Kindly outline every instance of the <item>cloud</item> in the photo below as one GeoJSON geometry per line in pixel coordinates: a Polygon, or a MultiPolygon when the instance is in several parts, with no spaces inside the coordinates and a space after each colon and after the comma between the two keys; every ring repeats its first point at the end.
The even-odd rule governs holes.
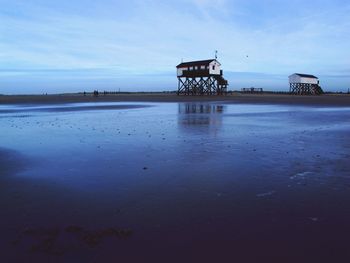
{"type": "Polygon", "coordinates": [[[25,70],[37,76],[37,81],[57,71],[60,77],[73,78],[80,71],[88,72],[89,79],[94,77],[98,80],[105,78],[112,82],[119,76],[126,78],[167,73],[169,86],[173,84],[175,77],[171,76],[177,63],[181,60],[205,59],[214,55],[214,50],[219,50],[219,58],[223,65],[225,71],[242,72],[256,72],[286,75],[296,71],[317,74],[343,75],[350,67],[350,49],[350,22],[348,17],[349,5],[345,2],[318,1],[321,3],[304,4],[304,9],[296,10],[293,6],[304,3],[298,0],[287,2],[266,1],[182,0],[175,2],[168,2],[152,0],[144,1],[122,1],[110,0],[85,2],[81,0],[56,2],[39,0],[24,2],[10,2],[3,4],[0,13],[0,70],[22,75],[25,70]],[[46,74],[37,74],[41,70],[46,74]],[[34,73],[29,70],[39,70],[34,73]],[[49,74],[46,70],[52,70],[49,74]]]}

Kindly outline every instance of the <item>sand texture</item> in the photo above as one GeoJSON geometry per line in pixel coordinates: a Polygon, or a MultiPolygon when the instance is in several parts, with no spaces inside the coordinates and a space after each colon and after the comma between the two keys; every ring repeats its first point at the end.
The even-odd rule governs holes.
{"type": "Polygon", "coordinates": [[[201,101],[197,98],[166,96],[127,95],[111,97],[87,98],[80,96],[58,96],[6,97],[25,104],[4,104],[0,106],[0,262],[78,262],[260,262],[350,262],[350,164],[350,107],[324,107],[325,102],[346,101],[345,97],[315,97],[257,96],[226,97],[221,101],[201,101]],[[198,99],[194,102],[184,101],[174,103],[146,102],[147,98],[164,101],[198,99]],[[102,103],[61,103],[81,100],[99,101],[102,103]],[[278,103],[294,100],[297,105],[278,103]],[[280,102],[267,104],[262,98],[280,102]],[[107,102],[119,98],[124,102],[107,102]],[[260,102],[247,104],[250,99],[260,102]],[[299,105],[301,99],[309,102],[299,105]]]}
{"type": "Polygon", "coordinates": [[[347,94],[337,95],[305,96],[290,95],[270,94],[240,94],[240,93],[224,96],[178,96],[174,94],[152,93],[146,94],[136,94],[102,95],[95,97],[90,94],[85,96],[81,94],[49,95],[22,95],[0,96],[0,104],[28,103],[26,104],[39,103],[47,104],[54,103],[94,102],[125,102],[129,101],[150,102],[180,102],[203,101],[220,101],[230,103],[243,103],[266,104],[279,104],[302,105],[317,105],[340,106],[350,106],[350,95],[347,94]]]}

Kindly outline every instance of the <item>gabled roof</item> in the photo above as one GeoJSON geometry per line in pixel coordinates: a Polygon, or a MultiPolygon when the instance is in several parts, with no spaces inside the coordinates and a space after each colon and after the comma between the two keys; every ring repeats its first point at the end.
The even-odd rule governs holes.
{"type": "Polygon", "coordinates": [[[318,79],[316,76],[308,74],[295,73],[292,75],[297,75],[301,77],[309,78],[318,79]]]}
{"type": "Polygon", "coordinates": [[[179,68],[186,67],[198,66],[202,66],[204,65],[204,66],[208,65],[212,62],[216,60],[214,59],[208,59],[210,60],[205,60],[197,61],[185,62],[181,63],[175,67],[179,68]]]}

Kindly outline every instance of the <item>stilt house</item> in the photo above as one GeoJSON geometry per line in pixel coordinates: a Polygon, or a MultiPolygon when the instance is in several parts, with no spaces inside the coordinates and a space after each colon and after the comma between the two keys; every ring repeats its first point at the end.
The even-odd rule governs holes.
{"type": "Polygon", "coordinates": [[[322,89],[319,85],[319,80],[316,76],[307,74],[293,73],[295,74],[290,75],[289,77],[290,89],[290,93],[294,94],[303,95],[318,95],[323,93],[322,89]]]}
{"type": "Polygon", "coordinates": [[[178,65],[177,65],[178,91],[178,95],[221,95],[227,93],[228,81],[223,78],[223,71],[221,68],[221,64],[215,59],[211,59],[207,60],[195,61],[188,62],[184,62],[178,65]]]}

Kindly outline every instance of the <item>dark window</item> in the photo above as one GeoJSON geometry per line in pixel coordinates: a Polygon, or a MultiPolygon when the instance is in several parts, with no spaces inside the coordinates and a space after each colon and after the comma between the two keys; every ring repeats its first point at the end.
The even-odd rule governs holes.
{"type": "Polygon", "coordinates": [[[213,64],[212,69],[215,70],[215,65],[214,66],[213,64]]]}

